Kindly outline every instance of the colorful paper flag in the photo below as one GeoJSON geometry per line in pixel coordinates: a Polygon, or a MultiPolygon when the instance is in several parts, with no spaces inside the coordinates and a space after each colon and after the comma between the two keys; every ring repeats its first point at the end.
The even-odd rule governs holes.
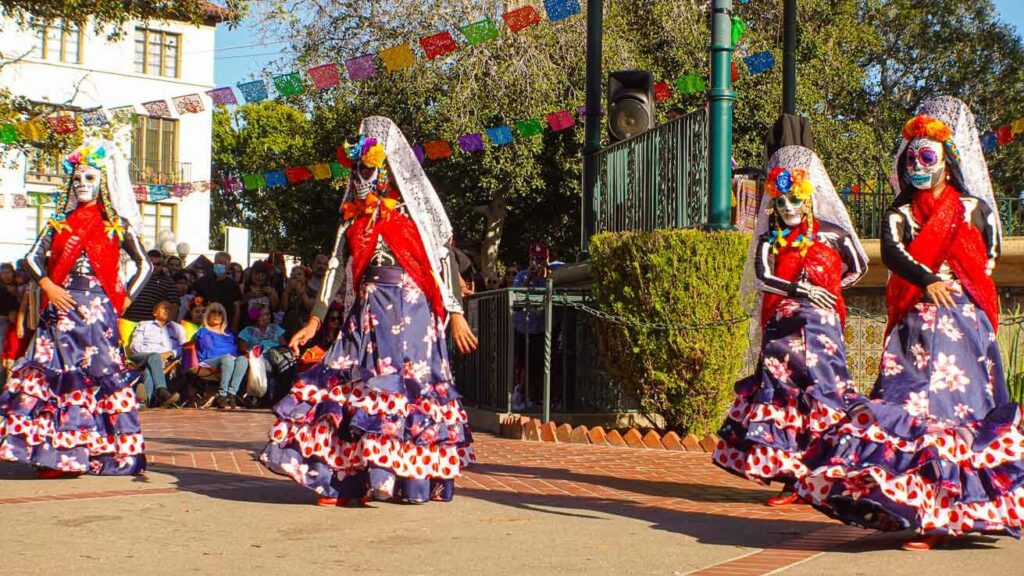
{"type": "Polygon", "coordinates": [[[575,119],[571,112],[566,109],[546,115],[546,121],[552,131],[557,132],[565,130],[574,126],[575,124],[575,119]]]}
{"type": "Polygon", "coordinates": [[[222,105],[237,104],[238,102],[233,90],[229,87],[223,87],[207,91],[205,92],[211,99],[215,105],[222,105]]]}
{"type": "Polygon", "coordinates": [[[20,122],[15,124],[20,140],[31,142],[40,141],[46,137],[45,131],[42,125],[42,122],[37,119],[33,119],[25,122],[20,122]]]}
{"type": "Polygon", "coordinates": [[[203,99],[199,97],[199,94],[187,94],[184,96],[176,96],[170,100],[174,105],[174,109],[177,110],[179,115],[192,114],[197,114],[207,109],[203,105],[203,99]]]}
{"type": "Polygon", "coordinates": [[[428,60],[432,60],[454,52],[459,48],[450,32],[445,31],[440,33],[425,37],[420,40],[420,44],[423,49],[428,60]]]}
{"type": "Polygon", "coordinates": [[[78,130],[78,125],[73,115],[67,114],[58,114],[56,115],[46,117],[46,121],[54,133],[58,135],[65,135],[73,133],[78,130]]]}
{"type": "Polygon", "coordinates": [[[425,152],[423,146],[419,144],[413,145],[413,152],[418,162],[422,165],[425,160],[425,152]]]}
{"type": "Polygon", "coordinates": [[[340,76],[338,67],[336,63],[329,63],[311,68],[307,71],[316,89],[322,89],[338,85],[340,82],[340,76]]]}
{"type": "Polygon", "coordinates": [[[165,185],[149,185],[147,188],[147,201],[154,202],[164,200],[171,197],[171,192],[169,186],[165,185]]]}
{"type": "Polygon", "coordinates": [[[186,183],[176,183],[170,185],[170,195],[176,198],[182,198],[190,195],[193,191],[193,186],[191,182],[186,183]]]}
{"type": "Polygon", "coordinates": [[[739,78],[739,70],[736,61],[731,61],[731,81],[735,83],[739,78]]]}
{"type": "Polygon", "coordinates": [[[268,99],[267,87],[263,80],[254,80],[252,81],[237,84],[237,88],[242,94],[247,103],[259,102],[268,99]]]}
{"type": "Polygon", "coordinates": [[[1013,134],[1024,134],[1024,118],[1018,118],[1012,122],[1011,127],[1013,134]]]}
{"type": "Polygon", "coordinates": [[[244,174],[242,178],[245,189],[250,191],[259,189],[265,187],[266,183],[263,174],[244,174]]]}
{"type": "Polygon", "coordinates": [[[410,45],[407,43],[381,51],[379,54],[384,63],[387,70],[392,72],[408,68],[414,64],[415,58],[410,45]]]}
{"type": "Polygon", "coordinates": [[[997,141],[997,137],[992,131],[988,131],[983,134],[981,138],[981,142],[982,148],[984,152],[991,152],[996,149],[997,141]]]}
{"type": "Polygon", "coordinates": [[[539,24],[539,15],[534,7],[529,5],[506,13],[501,16],[512,33],[517,33],[532,26],[539,24]]]}
{"type": "Polygon", "coordinates": [[[424,150],[427,158],[431,160],[439,160],[447,158],[451,156],[453,152],[449,143],[443,140],[435,140],[424,144],[424,150]]]}
{"type": "Polygon", "coordinates": [[[17,130],[13,124],[2,124],[0,127],[0,141],[4,144],[11,144],[17,141],[17,130]]]}
{"type": "Polygon", "coordinates": [[[148,199],[148,187],[144,185],[137,185],[132,188],[135,197],[137,201],[142,202],[146,202],[148,199]]]}
{"type": "Polygon", "coordinates": [[[752,74],[759,74],[767,71],[773,68],[776,63],[774,56],[770,51],[764,51],[743,58],[748,70],[752,74]]]}
{"type": "Polygon", "coordinates": [[[476,45],[497,39],[499,36],[498,30],[493,20],[489,18],[485,18],[476,22],[461,27],[460,30],[470,45],[476,45]]]}
{"type": "Polygon", "coordinates": [[[482,133],[472,133],[459,136],[458,141],[459,145],[462,150],[467,153],[473,153],[482,151],[484,148],[484,143],[482,133]]]}
{"type": "Polygon", "coordinates": [[[288,183],[293,184],[313,179],[313,174],[309,168],[305,166],[300,166],[298,167],[291,167],[284,169],[285,176],[288,183]]]}
{"type": "Polygon", "coordinates": [[[109,123],[109,120],[105,111],[101,109],[99,110],[89,111],[81,113],[81,121],[84,126],[91,126],[96,127],[105,125],[109,123]]]}
{"type": "Polygon", "coordinates": [[[274,86],[280,96],[290,96],[302,94],[304,91],[304,87],[301,75],[297,71],[273,77],[274,86]]]}
{"type": "Polygon", "coordinates": [[[731,20],[731,42],[733,46],[736,46],[747,29],[747,25],[743,19],[734,15],[731,20]]]}
{"type": "Polygon", "coordinates": [[[654,84],[654,90],[655,98],[656,102],[662,102],[671,98],[672,94],[671,90],[667,82],[662,81],[654,84]]]}
{"type": "Polygon", "coordinates": [[[172,116],[170,108],[166,100],[156,100],[154,101],[146,102],[142,103],[143,108],[145,109],[150,117],[165,118],[169,118],[172,116]]]}
{"type": "Polygon", "coordinates": [[[331,178],[332,174],[330,165],[326,163],[318,163],[310,166],[310,168],[313,178],[317,180],[326,180],[331,178]]]}
{"type": "Polygon", "coordinates": [[[337,179],[347,178],[350,174],[350,170],[342,166],[336,162],[329,163],[331,173],[331,177],[337,179]]]}
{"type": "Polygon", "coordinates": [[[677,90],[684,94],[695,94],[704,92],[706,88],[703,78],[699,73],[691,73],[687,75],[679,77],[676,81],[677,90]]]}
{"type": "Polygon", "coordinates": [[[287,186],[287,179],[284,172],[281,170],[273,170],[264,173],[267,188],[282,187],[287,186]]]}
{"type": "Polygon", "coordinates": [[[523,137],[532,137],[537,136],[543,133],[543,127],[539,118],[532,118],[530,119],[515,123],[516,131],[523,137]]]}
{"type": "Polygon", "coordinates": [[[579,0],[545,0],[545,8],[548,18],[551,22],[555,22],[566,19],[581,12],[579,0]]]}
{"type": "Polygon", "coordinates": [[[513,140],[513,136],[510,127],[507,125],[502,125],[492,128],[486,128],[485,132],[492,145],[497,146],[505,145],[511,143],[513,140]]]}
{"type": "Polygon", "coordinates": [[[236,177],[225,177],[221,183],[221,189],[224,193],[231,194],[238,194],[244,190],[243,179],[236,177]]]}
{"type": "Polygon", "coordinates": [[[1010,125],[999,127],[996,131],[996,136],[998,145],[1002,146],[1013,142],[1014,138],[1010,125]]]}
{"type": "Polygon", "coordinates": [[[377,69],[372,54],[367,54],[362,56],[346,60],[345,65],[349,78],[354,81],[369,79],[376,75],[377,69]]]}

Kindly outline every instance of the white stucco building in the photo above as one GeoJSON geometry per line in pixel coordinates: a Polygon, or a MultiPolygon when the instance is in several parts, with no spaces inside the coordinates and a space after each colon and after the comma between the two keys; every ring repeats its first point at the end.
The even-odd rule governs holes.
{"type": "MultiPolygon", "coordinates": [[[[123,134],[123,145],[132,162],[132,180],[134,185],[169,184],[210,180],[212,127],[211,102],[204,92],[214,87],[215,26],[224,19],[224,11],[211,4],[204,25],[196,26],[182,22],[128,23],[122,38],[110,42],[105,34],[96,34],[91,25],[79,29],[59,22],[49,22],[45,30],[19,28],[11,21],[4,22],[0,37],[0,52],[7,58],[27,53],[23,59],[0,70],[0,82],[15,94],[39,101],[70,104],[83,109],[133,106],[138,118],[123,134]],[[173,97],[200,93],[204,112],[179,115],[171,101],[173,97]],[[172,116],[164,118],[150,118],[140,103],[162,99],[167,101],[172,116]]],[[[25,193],[55,191],[63,183],[59,159],[27,157],[20,153],[6,157],[0,166],[0,190],[5,198],[0,214],[0,261],[12,261],[23,256],[52,212],[54,206],[18,207],[12,199],[25,193]]],[[[154,202],[139,203],[144,218],[143,243],[147,249],[154,247],[158,231],[173,230],[177,241],[189,244],[193,255],[209,252],[210,191],[154,202]]]]}

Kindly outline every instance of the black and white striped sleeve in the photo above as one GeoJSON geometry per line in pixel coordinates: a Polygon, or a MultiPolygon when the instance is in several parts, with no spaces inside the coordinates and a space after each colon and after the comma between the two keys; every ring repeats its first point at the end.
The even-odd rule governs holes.
{"type": "Polygon", "coordinates": [[[889,209],[883,217],[880,239],[883,264],[894,273],[923,289],[933,283],[941,281],[940,277],[931,269],[915,260],[907,250],[904,240],[905,229],[909,224],[905,216],[899,211],[895,209],[889,209]]]}
{"type": "Polygon", "coordinates": [[[857,249],[853,236],[843,233],[836,247],[844,264],[844,268],[841,284],[842,289],[846,289],[854,285],[863,277],[867,270],[867,258],[857,249]]]}
{"type": "Polygon", "coordinates": [[[755,274],[758,290],[775,294],[792,296],[796,289],[796,284],[776,276],[774,272],[772,253],[772,244],[766,235],[760,239],[756,252],[755,267],[755,274]]]}
{"type": "Polygon", "coordinates": [[[153,268],[147,257],[146,251],[145,251],[136,235],[130,232],[125,232],[124,237],[121,243],[122,248],[134,263],[136,267],[135,274],[127,281],[126,291],[127,295],[130,299],[134,300],[151,276],[153,268]]]}
{"type": "Polygon", "coordinates": [[[43,278],[47,276],[48,270],[48,261],[50,249],[53,241],[54,231],[52,227],[47,225],[40,233],[35,242],[25,256],[26,266],[26,270],[30,277],[37,283],[43,278]]]}
{"type": "Polygon", "coordinates": [[[976,202],[976,207],[971,216],[971,224],[979,230],[986,245],[987,257],[986,274],[991,276],[994,270],[996,260],[1000,257],[1001,249],[998,234],[998,225],[997,220],[999,217],[998,213],[992,211],[987,203],[980,200],[976,202]]]}

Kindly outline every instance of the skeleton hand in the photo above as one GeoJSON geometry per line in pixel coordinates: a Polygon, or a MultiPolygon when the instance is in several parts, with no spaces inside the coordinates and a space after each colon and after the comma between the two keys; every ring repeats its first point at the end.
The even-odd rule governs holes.
{"type": "Polygon", "coordinates": [[[828,309],[834,309],[837,302],[837,297],[827,290],[803,280],[797,282],[796,290],[797,294],[806,297],[815,305],[821,308],[828,309]]]}

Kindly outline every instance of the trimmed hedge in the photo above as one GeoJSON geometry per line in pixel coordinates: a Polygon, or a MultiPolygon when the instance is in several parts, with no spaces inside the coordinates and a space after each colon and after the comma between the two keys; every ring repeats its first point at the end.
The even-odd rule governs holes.
{"type": "MultiPolygon", "coordinates": [[[[590,250],[595,294],[602,311],[644,323],[701,324],[744,315],[738,294],[750,236],[734,232],[711,232],[695,230],[661,230],[650,232],[605,233],[593,237],[590,250]]],[[[604,322],[602,332],[606,365],[614,380],[636,388],[644,413],[661,415],[670,429],[702,435],[716,431],[731,401],[734,381],[743,363],[747,337],[747,322],[689,332],[636,328],[604,322]]]]}

